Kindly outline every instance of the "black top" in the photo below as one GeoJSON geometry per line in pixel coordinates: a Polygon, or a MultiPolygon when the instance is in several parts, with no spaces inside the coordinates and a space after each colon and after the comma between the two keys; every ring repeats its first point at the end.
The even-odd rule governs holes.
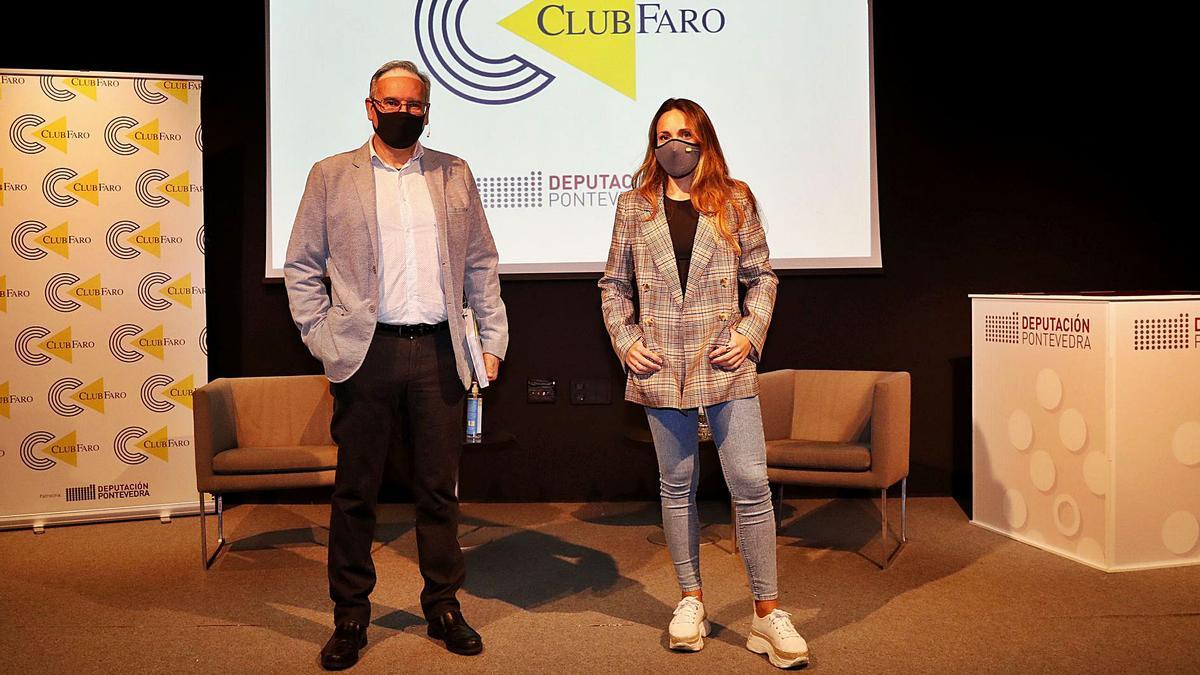
{"type": "Polygon", "coordinates": [[[677,201],[664,195],[664,203],[665,213],[669,228],[682,290],[686,291],[687,285],[687,277],[695,238],[699,215],[692,203],[688,200],[677,201]]]}

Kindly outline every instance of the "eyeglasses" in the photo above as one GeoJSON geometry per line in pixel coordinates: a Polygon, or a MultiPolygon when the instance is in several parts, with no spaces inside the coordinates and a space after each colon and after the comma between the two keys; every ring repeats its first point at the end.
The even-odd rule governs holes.
{"type": "Polygon", "coordinates": [[[379,99],[369,98],[379,112],[388,113],[403,111],[413,115],[422,116],[427,112],[429,105],[427,102],[417,101],[405,101],[392,98],[379,99]]]}

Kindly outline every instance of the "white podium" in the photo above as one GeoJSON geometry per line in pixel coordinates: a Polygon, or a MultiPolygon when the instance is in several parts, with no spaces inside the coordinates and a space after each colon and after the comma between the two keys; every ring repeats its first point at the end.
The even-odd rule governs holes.
{"type": "Polygon", "coordinates": [[[973,447],[973,524],[1109,572],[1200,563],[1200,295],[1022,295],[972,295],[973,447]]]}

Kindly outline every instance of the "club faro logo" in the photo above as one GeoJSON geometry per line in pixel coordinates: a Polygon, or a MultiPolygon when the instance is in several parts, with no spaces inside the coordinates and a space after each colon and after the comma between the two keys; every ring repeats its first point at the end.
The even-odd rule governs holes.
{"type": "MultiPolygon", "coordinates": [[[[712,35],[721,33],[729,23],[725,11],[715,7],[690,7],[664,3],[640,3],[597,0],[564,0],[557,2],[534,0],[498,22],[500,26],[631,99],[636,99],[636,45],[639,37],[712,35]]],[[[538,94],[555,80],[553,73],[516,54],[493,59],[470,47],[463,29],[463,14],[469,0],[418,0],[415,11],[414,30],[421,59],[433,78],[459,98],[480,104],[497,105],[517,103],[538,94]]]]}
{"type": "Polygon", "coordinates": [[[56,438],[54,434],[43,430],[38,430],[27,435],[22,441],[20,447],[20,457],[25,466],[34,471],[43,471],[48,470],[61,463],[77,468],[80,455],[94,454],[100,451],[99,444],[79,442],[75,430],[56,438]]]}
{"type": "Polygon", "coordinates": [[[68,363],[73,363],[75,351],[95,349],[96,344],[91,340],[78,340],[73,337],[71,325],[55,333],[43,326],[33,325],[19,331],[14,341],[14,351],[20,361],[30,366],[41,366],[50,362],[52,356],[68,363]]]}
{"type": "Polygon", "coordinates": [[[169,462],[171,450],[191,448],[191,439],[171,436],[168,427],[163,427],[152,433],[139,426],[131,426],[123,429],[114,438],[113,447],[114,453],[119,460],[128,465],[136,465],[146,462],[150,456],[165,462],[169,462]]]}
{"type": "Polygon", "coordinates": [[[72,100],[79,94],[94,101],[97,100],[98,91],[115,89],[120,86],[120,81],[112,78],[77,76],[64,77],[46,76],[40,76],[39,81],[41,90],[49,99],[59,102],[64,102],[72,100]]]}
{"type": "Polygon", "coordinates": [[[155,374],[145,380],[140,389],[141,402],[150,412],[163,413],[171,411],[179,404],[191,409],[193,396],[195,389],[193,374],[179,379],[166,374],[155,374]]]}
{"type": "Polygon", "coordinates": [[[8,193],[23,193],[28,191],[28,185],[23,183],[5,180],[3,167],[0,167],[0,207],[4,206],[5,199],[8,193]]]}
{"type": "Polygon", "coordinates": [[[68,152],[70,140],[86,140],[92,136],[88,131],[69,128],[66,116],[49,123],[42,117],[36,114],[24,114],[15,118],[9,129],[9,139],[13,146],[19,151],[25,154],[34,155],[52,147],[64,153],[68,152]]]}
{"type": "Polygon", "coordinates": [[[68,221],[48,231],[46,223],[29,219],[15,226],[10,236],[10,243],[15,253],[24,260],[35,261],[44,258],[51,252],[69,259],[71,246],[85,245],[93,243],[90,236],[71,235],[68,221]]]}
{"type": "Polygon", "coordinates": [[[10,385],[9,381],[0,382],[0,416],[10,420],[12,415],[12,410],[14,406],[31,406],[34,402],[34,396],[12,391],[10,385]]]}
{"type": "Polygon", "coordinates": [[[31,297],[31,293],[28,289],[10,287],[7,280],[7,275],[0,274],[0,313],[7,313],[8,309],[8,302],[13,299],[27,299],[31,297]]]}
{"type": "Polygon", "coordinates": [[[192,279],[190,273],[173,280],[170,275],[164,272],[156,271],[145,275],[139,283],[138,290],[138,298],[146,308],[156,311],[164,311],[173,305],[178,305],[188,308],[192,308],[193,298],[205,295],[207,289],[192,284],[192,279]]]}
{"type": "Polygon", "coordinates": [[[183,138],[182,134],[161,130],[157,118],[143,124],[133,117],[125,116],[118,116],[109,121],[104,130],[104,141],[109,150],[118,155],[127,156],[137,153],[141,148],[159,155],[163,143],[180,142],[183,138]]]}
{"type": "Polygon", "coordinates": [[[47,397],[51,410],[58,415],[64,417],[72,417],[81,414],[86,408],[105,415],[105,402],[126,400],[128,396],[126,392],[109,390],[105,388],[103,377],[87,385],[77,378],[68,377],[59,379],[50,386],[47,397]]]}
{"type": "Polygon", "coordinates": [[[189,172],[185,171],[173,177],[166,171],[158,168],[153,168],[145,171],[137,178],[135,185],[135,191],[140,201],[145,205],[152,208],[161,208],[166,206],[173,200],[186,206],[190,206],[191,195],[203,193],[203,186],[190,182],[189,172]]]}
{"type": "Polygon", "coordinates": [[[148,355],[162,361],[168,349],[186,346],[187,342],[184,338],[176,338],[165,334],[163,325],[159,325],[147,330],[136,324],[122,324],[114,329],[109,338],[109,348],[114,358],[125,363],[136,363],[148,355]]]}
{"type": "Polygon", "coordinates": [[[133,221],[123,220],[112,224],[105,235],[106,246],[110,254],[121,260],[131,260],[145,253],[161,259],[163,248],[184,244],[184,239],[178,236],[161,234],[161,223],[155,222],[144,227],[133,221]]]}
{"type": "Polygon", "coordinates": [[[83,175],[68,167],[59,167],[48,172],[42,181],[43,195],[51,205],[63,208],[73,206],[81,200],[86,201],[95,206],[99,205],[102,194],[120,192],[122,188],[117,184],[102,182],[98,169],[83,175]]]}
{"type": "Polygon", "coordinates": [[[73,312],[85,304],[97,310],[102,310],[104,298],[120,297],[124,295],[123,289],[103,285],[100,273],[84,281],[74,273],[64,272],[52,276],[47,282],[45,289],[45,300],[52,309],[61,312],[73,312]]]}
{"type": "Polygon", "coordinates": [[[138,78],[133,81],[133,89],[138,98],[146,103],[155,105],[160,104],[172,99],[184,103],[188,102],[190,92],[199,92],[202,88],[202,82],[197,80],[152,80],[144,78],[138,78]]]}

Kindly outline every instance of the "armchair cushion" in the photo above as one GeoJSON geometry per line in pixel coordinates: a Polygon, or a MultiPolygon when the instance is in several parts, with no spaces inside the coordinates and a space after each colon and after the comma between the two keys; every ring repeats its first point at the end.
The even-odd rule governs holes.
{"type": "Polygon", "coordinates": [[[305,445],[301,446],[239,447],[217,453],[212,459],[213,473],[220,475],[245,474],[267,474],[332,470],[336,468],[337,460],[337,447],[333,445],[305,445]]]}
{"type": "Polygon", "coordinates": [[[871,467],[871,456],[869,446],[862,444],[790,439],[767,441],[766,452],[768,466],[821,471],[869,471],[871,467]]]}

